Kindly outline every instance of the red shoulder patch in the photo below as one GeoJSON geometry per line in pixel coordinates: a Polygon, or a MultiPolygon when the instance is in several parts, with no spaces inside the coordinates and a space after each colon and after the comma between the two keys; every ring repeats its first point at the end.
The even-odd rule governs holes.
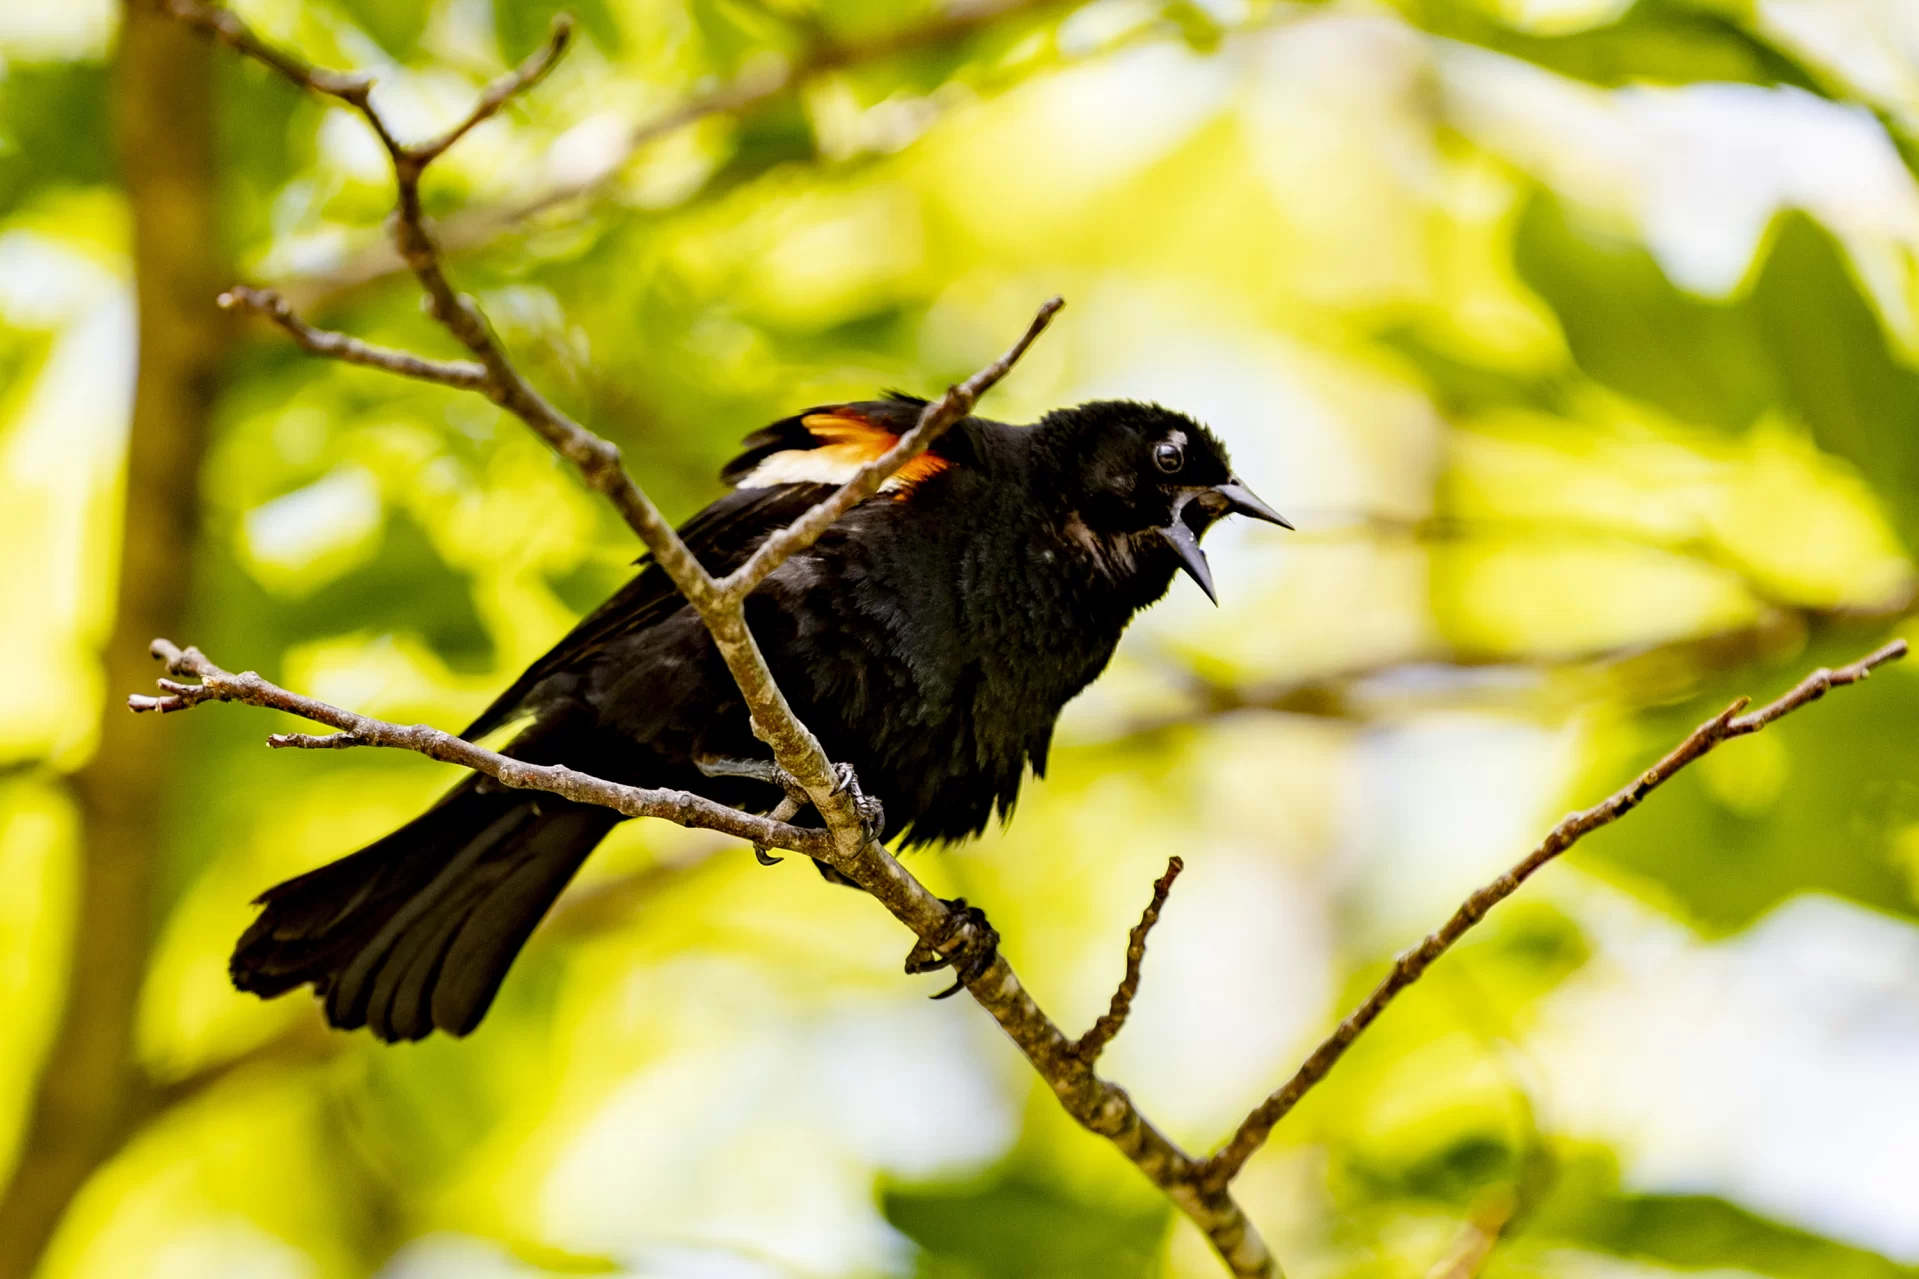
{"type": "MultiPolygon", "coordinates": [[[[778,422],[747,438],[745,451],[722,472],[722,478],[741,488],[757,488],[796,483],[842,484],[852,479],[861,467],[881,457],[898,442],[901,424],[885,420],[895,405],[887,402],[873,405],[843,405],[823,407],[778,422]]],[[[913,459],[887,480],[881,491],[905,490],[947,467],[947,461],[929,453],[913,459]]]]}

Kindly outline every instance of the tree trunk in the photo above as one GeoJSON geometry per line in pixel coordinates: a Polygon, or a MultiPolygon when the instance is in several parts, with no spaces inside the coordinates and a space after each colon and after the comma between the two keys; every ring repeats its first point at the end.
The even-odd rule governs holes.
{"type": "Polygon", "coordinates": [[[154,925],[153,883],[170,772],[167,726],[125,710],[124,695],[148,687],[156,672],[146,649],[152,637],[181,633],[199,521],[198,481],[228,324],[212,302],[224,281],[217,228],[211,51],[205,41],[132,0],[124,9],[115,88],[121,170],[132,211],[138,312],[138,373],[127,449],[125,502],[115,622],[104,656],[105,694],[97,754],[73,780],[82,829],[81,889],[62,1020],[46,1061],[17,1167],[0,1207],[0,1279],[31,1276],[70,1202],[94,1172],[128,1137],[146,1104],[148,1090],[134,1053],[134,1026],[154,925]]]}

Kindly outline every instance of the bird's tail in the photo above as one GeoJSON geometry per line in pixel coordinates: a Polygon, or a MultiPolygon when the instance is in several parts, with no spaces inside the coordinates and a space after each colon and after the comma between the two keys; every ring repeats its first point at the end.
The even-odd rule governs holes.
{"type": "Polygon", "coordinates": [[[345,1030],[367,1025],[381,1040],[417,1040],[437,1029],[464,1036],[480,1022],[522,945],[586,857],[620,818],[617,812],[526,792],[501,790],[474,777],[403,828],[351,855],[269,889],[257,900],[265,909],[237,943],[229,968],[236,987],[269,999],[308,982],[324,1000],[328,1022],[345,1030]]]}

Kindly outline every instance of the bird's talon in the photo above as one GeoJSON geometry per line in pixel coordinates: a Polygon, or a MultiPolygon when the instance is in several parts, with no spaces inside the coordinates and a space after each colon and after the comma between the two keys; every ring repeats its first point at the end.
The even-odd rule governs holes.
{"type": "Polygon", "coordinates": [[[768,845],[753,844],[753,852],[756,860],[760,866],[774,866],[782,863],[785,859],[771,855],[768,845]]]}
{"type": "Polygon", "coordinates": [[[883,804],[878,798],[861,795],[855,798],[855,805],[862,824],[863,833],[869,842],[878,843],[884,841],[886,830],[886,822],[883,804]]]}
{"type": "Polygon", "coordinates": [[[883,842],[886,828],[883,803],[876,797],[867,795],[860,786],[853,766],[847,763],[834,764],[836,779],[835,794],[850,793],[856,811],[860,819],[863,833],[869,842],[883,842]]]}
{"type": "Polygon", "coordinates": [[[955,977],[953,984],[931,998],[938,1000],[949,998],[986,973],[997,957],[999,935],[980,908],[969,906],[963,897],[946,901],[951,913],[951,925],[936,946],[922,939],[914,945],[906,959],[905,968],[910,975],[952,966],[955,977]]]}

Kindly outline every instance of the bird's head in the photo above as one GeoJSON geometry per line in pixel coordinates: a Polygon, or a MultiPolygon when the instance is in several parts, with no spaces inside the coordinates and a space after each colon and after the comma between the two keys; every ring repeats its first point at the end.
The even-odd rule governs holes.
{"type": "Polygon", "coordinates": [[[1186,415],[1151,404],[1128,401],[1095,401],[1051,413],[1039,424],[1052,446],[1074,522],[1069,531],[1087,540],[1105,562],[1167,568],[1156,589],[1163,592],[1174,568],[1189,573],[1210,598],[1216,599],[1209,568],[1198,541],[1208,527],[1227,514],[1243,514],[1290,529],[1292,525],[1252,493],[1233,473],[1224,445],[1204,426],[1186,415]]]}

